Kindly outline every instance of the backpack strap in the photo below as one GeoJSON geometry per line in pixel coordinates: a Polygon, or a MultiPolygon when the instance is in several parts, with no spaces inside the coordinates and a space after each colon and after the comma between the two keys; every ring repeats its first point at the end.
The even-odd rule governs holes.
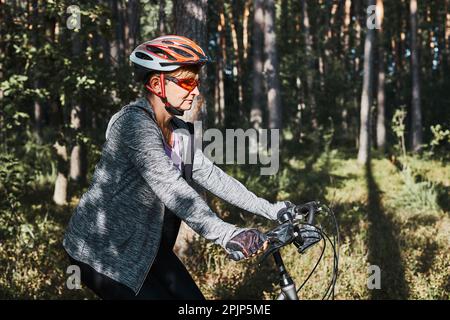
{"type": "Polygon", "coordinates": [[[193,123],[187,122],[186,121],[190,135],[189,143],[190,157],[190,163],[185,165],[184,171],[185,173],[185,179],[189,182],[193,181],[192,180],[192,173],[194,158],[194,151],[195,153],[193,142],[195,138],[194,127],[193,123]]]}
{"type": "Polygon", "coordinates": [[[190,138],[188,144],[188,148],[190,153],[189,155],[190,159],[189,163],[183,163],[183,177],[188,183],[192,182],[192,172],[194,157],[194,151],[195,153],[193,142],[195,137],[194,134],[194,126],[191,122],[186,122],[178,118],[174,117],[172,120],[172,122],[175,128],[187,129],[190,135],[190,138]]]}

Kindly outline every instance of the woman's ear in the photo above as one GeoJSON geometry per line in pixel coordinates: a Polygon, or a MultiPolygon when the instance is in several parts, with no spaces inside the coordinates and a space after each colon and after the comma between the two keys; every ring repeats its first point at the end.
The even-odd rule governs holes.
{"type": "Polygon", "coordinates": [[[151,76],[148,82],[148,84],[153,90],[159,94],[161,94],[161,88],[159,75],[154,75],[152,76],[151,76]]]}

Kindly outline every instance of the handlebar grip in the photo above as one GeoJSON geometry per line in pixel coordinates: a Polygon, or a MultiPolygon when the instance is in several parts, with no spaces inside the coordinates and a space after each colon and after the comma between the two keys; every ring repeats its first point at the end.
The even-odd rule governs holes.
{"type": "Polygon", "coordinates": [[[312,206],[309,206],[308,223],[312,225],[314,222],[315,210],[314,206],[310,205],[312,206]]]}
{"type": "Polygon", "coordinates": [[[314,222],[315,215],[317,208],[317,202],[313,201],[312,201],[305,204],[298,206],[297,211],[303,214],[308,214],[308,219],[307,223],[309,224],[313,224],[314,222]]]}

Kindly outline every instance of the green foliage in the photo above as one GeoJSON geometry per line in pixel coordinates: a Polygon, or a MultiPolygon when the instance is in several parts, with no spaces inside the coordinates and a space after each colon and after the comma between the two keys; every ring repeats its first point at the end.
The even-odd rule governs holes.
{"type": "MultiPolygon", "coordinates": [[[[399,141],[396,147],[397,152],[401,152],[402,157],[401,170],[401,174],[403,181],[402,190],[399,192],[397,200],[398,205],[407,209],[423,211],[434,211],[438,210],[438,193],[433,183],[429,181],[417,181],[413,171],[412,171],[406,154],[405,139],[405,124],[406,112],[403,107],[395,112],[392,122],[392,128],[399,141]]],[[[433,140],[435,145],[440,143],[439,142],[442,137],[446,138],[446,132],[439,131],[440,135],[437,139],[433,140]]],[[[439,130],[440,126],[436,127],[439,130]]]]}
{"type": "Polygon", "coordinates": [[[406,129],[405,120],[406,116],[406,112],[403,106],[401,108],[396,110],[392,119],[392,129],[396,136],[398,140],[398,142],[395,146],[396,151],[401,153],[404,158],[406,155],[405,133],[406,129]]]}
{"type": "Polygon", "coordinates": [[[401,172],[404,184],[398,196],[397,203],[404,208],[426,213],[432,211],[437,211],[439,207],[437,199],[438,199],[438,194],[434,184],[429,181],[422,181],[418,182],[412,173],[410,168],[408,167],[401,172]]]}
{"type": "Polygon", "coordinates": [[[444,129],[442,125],[438,124],[430,127],[433,136],[430,142],[427,146],[429,148],[425,152],[425,156],[429,158],[435,158],[439,157],[444,160],[450,158],[449,152],[450,148],[450,129],[444,129]]]}
{"type": "Polygon", "coordinates": [[[434,126],[431,126],[431,130],[434,136],[430,143],[432,147],[436,147],[440,145],[441,143],[446,142],[450,143],[450,130],[448,129],[444,130],[441,125],[438,124],[434,126]]]}
{"type": "Polygon", "coordinates": [[[6,299],[17,298],[22,299],[51,298],[59,297],[72,298],[94,297],[91,293],[84,290],[73,292],[65,288],[65,272],[68,262],[61,247],[61,240],[71,209],[67,208],[57,208],[51,204],[49,197],[50,192],[46,189],[48,181],[35,179],[38,175],[31,166],[27,165],[10,155],[1,153],[0,158],[0,286],[0,299],[6,299]],[[29,196],[32,191],[34,196],[29,196]]]}
{"type": "Polygon", "coordinates": [[[22,206],[20,201],[20,197],[28,181],[28,175],[20,161],[12,156],[7,154],[0,154],[0,241],[11,237],[15,237],[19,234],[20,227],[23,222],[19,213],[22,206]]]}

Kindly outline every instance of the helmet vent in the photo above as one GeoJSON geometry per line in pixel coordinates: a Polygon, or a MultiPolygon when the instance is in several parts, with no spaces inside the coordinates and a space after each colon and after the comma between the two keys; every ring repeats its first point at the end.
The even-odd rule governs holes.
{"type": "Polygon", "coordinates": [[[159,48],[149,45],[146,46],[146,47],[148,51],[152,52],[156,54],[165,59],[170,59],[168,60],[176,61],[176,59],[174,57],[167,53],[163,50],[159,48]]]}
{"type": "Polygon", "coordinates": [[[151,57],[141,52],[136,52],[135,55],[137,58],[147,60],[154,60],[151,57]]]}
{"type": "Polygon", "coordinates": [[[192,58],[195,57],[191,54],[185,51],[175,47],[169,46],[170,49],[183,56],[184,57],[188,58],[192,58]]]}
{"type": "Polygon", "coordinates": [[[194,49],[190,46],[188,45],[183,44],[179,45],[190,50],[196,54],[201,58],[205,58],[205,56],[194,49]]]}
{"type": "Polygon", "coordinates": [[[174,45],[174,42],[167,40],[163,40],[162,43],[173,45],[174,45]]]}

